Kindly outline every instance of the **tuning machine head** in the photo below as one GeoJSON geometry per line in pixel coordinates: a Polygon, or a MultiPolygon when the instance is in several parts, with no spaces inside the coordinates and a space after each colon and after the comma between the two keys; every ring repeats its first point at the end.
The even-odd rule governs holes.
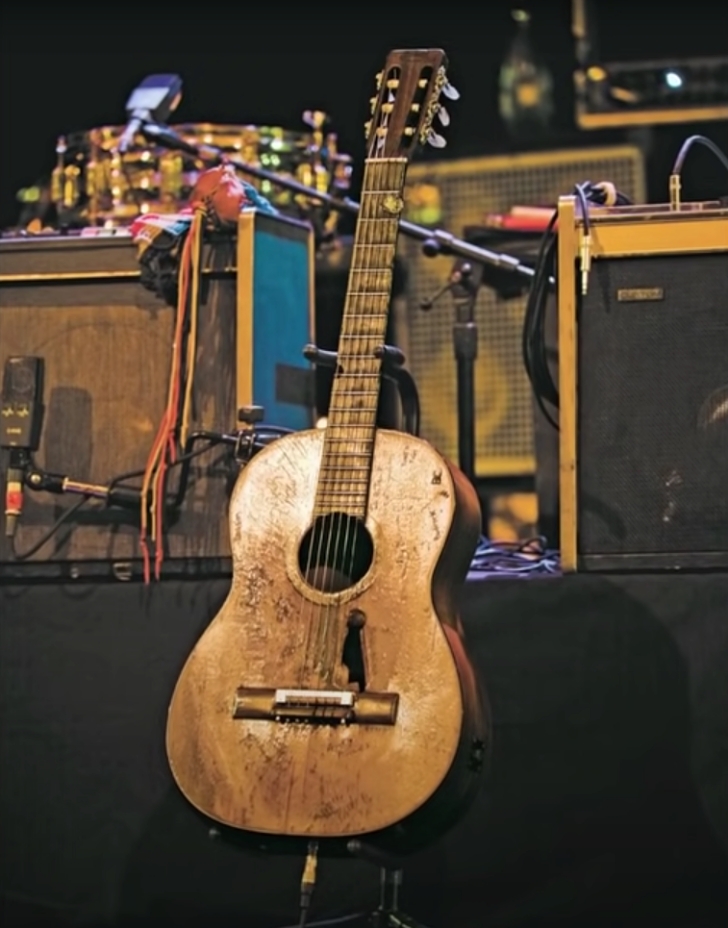
{"type": "Polygon", "coordinates": [[[442,96],[452,101],[459,99],[459,93],[447,78],[444,67],[441,67],[436,78],[436,95],[432,103],[424,125],[424,130],[421,137],[422,144],[427,144],[434,148],[441,149],[447,146],[446,139],[433,128],[435,118],[443,128],[449,127],[451,121],[449,113],[441,101],[442,96]]]}
{"type": "Polygon", "coordinates": [[[460,92],[451,84],[446,77],[441,88],[441,94],[450,100],[455,101],[460,98],[460,92]]]}
{"type": "Polygon", "coordinates": [[[439,149],[445,148],[447,144],[447,140],[436,132],[430,127],[425,140],[427,144],[434,148],[439,149]]]}

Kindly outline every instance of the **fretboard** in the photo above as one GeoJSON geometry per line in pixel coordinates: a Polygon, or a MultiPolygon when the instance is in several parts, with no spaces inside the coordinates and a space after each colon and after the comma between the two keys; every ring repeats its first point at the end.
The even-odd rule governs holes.
{"type": "Polygon", "coordinates": [[[381,360],[375,352],[385,341],[402,194],[407,163],[406,159],[367,159],[338,350],[338,361],[328,414],[323,455],[315,505],[316,516],[339,511],[363,519],[367,506],[381,377],[381,360]]]}

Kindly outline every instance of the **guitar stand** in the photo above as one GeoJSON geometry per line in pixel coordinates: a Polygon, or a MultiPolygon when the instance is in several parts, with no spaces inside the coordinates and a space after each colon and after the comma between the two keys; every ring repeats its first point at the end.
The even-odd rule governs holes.
{"type": "MultiPolygon", "coordinates": [[[[419,436],[420,420],[420,409],[419,396],[414,378],[403,366],[406,358],[400,349],[389,345],[383,345],[375,348],[374,355],[382,360],[382,376],[395,384],[398,390],[402,410],[403,430],[414,436],[419,436]]],[[[338,352],[321,349],[314,345],[307,345],[303,350],[304,357],[313,364],[335,369],[338,363],[338,352]]]]}
{"type": "Polygon", "coordinates": [[[399,892],[403,878],[403,871],[401,861],[355,839],[347,842],[347,849],[351,855],[366,860],[380,868],[380,899],[378,908],[368,916],[363,924],[370,928],[426,928],[426,926],[399,910],[398,905],[399,892]]]}

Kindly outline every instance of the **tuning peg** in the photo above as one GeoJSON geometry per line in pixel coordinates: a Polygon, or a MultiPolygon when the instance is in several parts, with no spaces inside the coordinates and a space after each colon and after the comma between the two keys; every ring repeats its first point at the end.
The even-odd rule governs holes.
{"type": "Polygon", "coordinates": [[[370,134],[372,126],[372,120],[368,120],[364,125],[365,137],[368,138],[370,134]]]}
{"type": "Polygon", "coordinates": [[[430,128],[427,134],[426,142],[434,148],[440,149],[446,147],[446,139],[437,133],[431,128],[430,128]]]}
{"type": "Polygon", "coordinates": [[[377,101],[377,97],[371,97],[370,100],[370,112],[373,114],[376,108],[377,101]]]}
{"type": "Polygon", "coordinates": [[[456,88],[446,80],[441,89],[442,94],[447,98],[454,101],[459,99],[460,95],[456,88]]]}
{"type": "Polygon", "coordinates": [[[437,110],[436,114],[439,121],[442,126],[446,127],[450,125],[450,116],[448,112],[444,106],[440,105],[437,110]]]}
{"type": "Polygon", "coordinates": [[[378,91],[381,87],[382,82],[384,75],[384,73],[385,72],[381,71],[376,74],[376,87],[378,91]]]}

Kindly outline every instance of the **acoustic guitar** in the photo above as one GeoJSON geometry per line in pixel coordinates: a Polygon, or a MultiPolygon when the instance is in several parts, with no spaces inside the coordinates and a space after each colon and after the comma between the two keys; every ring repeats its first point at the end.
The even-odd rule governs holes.
{"type": "Polygon", "coordinates": [[[334,381],[326,428],[285,435],[262,451],[240,473],[230,503],[233,576],[228,598],[189,656],[176,685],[168,715],[166,742],[169,764],[179,788],[195,808],[222,824],[258,834],[318,839],[348,839],[357,835],[390,848],[448,827],[476,789],[488,732],[480,690],[465,648],[455,604],[480,535],[480,507],[473,486],[423,439],[376,427],[384,341],[407,162],[419,143],[444,141],[431,127],[436,114],[448,122],[439,96],[457,94],[446,79],[444,53],[437,49],[392,51],[380,76],[367,133],[368,149],[334,381]]]}

